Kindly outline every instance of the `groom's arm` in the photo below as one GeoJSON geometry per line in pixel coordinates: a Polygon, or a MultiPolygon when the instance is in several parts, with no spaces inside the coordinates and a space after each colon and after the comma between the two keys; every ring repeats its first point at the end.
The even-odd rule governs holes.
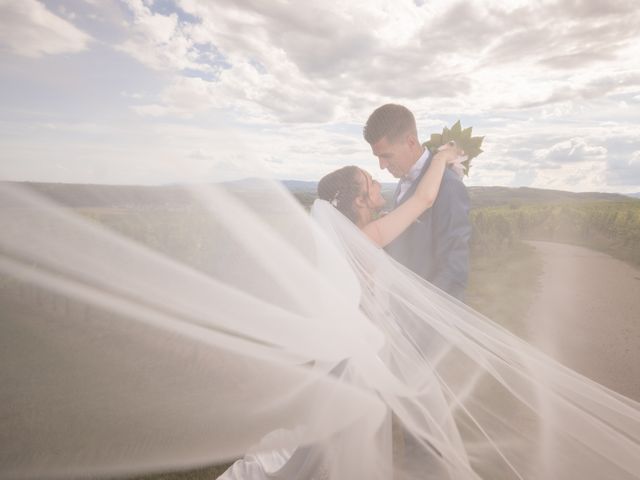
{"type": "Polygon", "coordinates": [[[456,178],[448,177],[443,183],[437,200],[433,208],[433,233],[434,251],[437,267],[434,275],[431,280],[437,287],[462,300],[467,285],[469,266],[469,242],[471,235],[471,225],[468,217],[470,206],[470,201],[464,184],[456,178]]]}

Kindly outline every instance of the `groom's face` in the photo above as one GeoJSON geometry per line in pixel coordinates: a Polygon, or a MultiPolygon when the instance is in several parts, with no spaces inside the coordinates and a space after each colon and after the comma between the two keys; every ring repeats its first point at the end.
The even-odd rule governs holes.
{"type": "Polygon", "coordinates": [[[417,159],[414,152],[412,140],[409,134],[401,136],[394,141],[389,141],[386,136],[381,139],[377,142],[371,145],[373,154],[378,157],[380,169],[389,171],[394,177],[399,178],[407,174],[417,159]]]}

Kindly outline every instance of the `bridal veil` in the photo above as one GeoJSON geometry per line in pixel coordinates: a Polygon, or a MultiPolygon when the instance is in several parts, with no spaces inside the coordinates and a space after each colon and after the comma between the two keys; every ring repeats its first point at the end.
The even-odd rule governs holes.
{"type": "MultiPolygon", "coordinates": [[[[229,185],[186,188],[180,209],[103,209],[99,212],[66,207],[25,188],[9,184],[0,184],[0,294],[3,310],[0,333],[0,478],[114,477],[216,464],[244,456],[249,478],[408,479],[438,478],[465,479],[640,479],[640,405],[560,365],[499,326],[415,276],[372,244],[328,203],[316,201],[311,217],[280,184],[259,181],[229,185]]],[[[100,200],[116,206],[118,198],[100,200]]]]}

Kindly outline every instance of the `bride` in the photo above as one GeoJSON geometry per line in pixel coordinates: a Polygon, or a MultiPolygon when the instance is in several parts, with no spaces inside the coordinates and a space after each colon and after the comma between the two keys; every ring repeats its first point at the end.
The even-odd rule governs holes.
{"type": "MultiPolygon", "coordinates": [[[[312,215],[321,225],[329,204],[351,221],[377,246],[384,247],[398,236],[428,208],[434,204],[447,165],[459,163],[464,152],[457,148],[453,141],[439,149],[412,196],[395,210],[380,218],[375,218],[386,202],[381,193],[381,186],[369,173],[355,166],[347,166],[330,173],[321,179],[318,185],[318,197],[312,209],[312,215]]],[[[305,447],[292,451],[282,450],[248,454],[229,468],[219,479],[224,480],[274,478],[315,478],[324,474],[327,467],[320,463],[319,447],[305,447]]],[[[381,299],[376,297],[376,304],[367,305],[363,296],[361,307],[372,319],[376,317],[375,309],[382,306],[381,299]]],[[[441,456],[440,452],[425,440],[423,447],[427,447],[420,457],[421,464],[436,453],[441,456]]],[[[435,468],[442,460],[438,458],[428,467],[443,474],[442,467],[435,468]]],[[[404,446],[407,442],[396,426],[396,442],[401,441],[404,446]]],[[[446,410],[444,399],[436,395],[439,410],[446,410]]],[[[458,435],[450,419],[448,427],[453,434],[458,435]]],[[[270,435],[287,435],[285,431],[280,430],[270,435]]],[[[458,444],[460,457],[464,458],[464,450],[458,444]]],[[[342,373],[342,364],[333,374],[342,373]]],[[[368,287],[376,289],[375,283],[370,282],[368,287]]],[[[435,411],[436,405],[432,404],[430,410],[435,411]]],[[[400,458],[394,458],[396,464],[400,458]]]]}
{"type": "Polygon", "coordinates": [[[0,184],[0,291],[4,313],[0,328],[0,478],[112,477],[184,469],[246,456],[227,473],[228,478],[456,478],[471,479],[640,478],[640,405],[566,368],[394,262],[379,247],[387,237],[386,226],[408,221],[388,216],[364,222],[377,186],[360,170],[357,195],[366,204],[353,222],[338,211],[341,200],[330,195],[314,205],[313,220],[279,184],[189,188],[194,204],[174,218],[143,211],[129,222],[119,216],[98,224],[25,189],[0,184]]]}

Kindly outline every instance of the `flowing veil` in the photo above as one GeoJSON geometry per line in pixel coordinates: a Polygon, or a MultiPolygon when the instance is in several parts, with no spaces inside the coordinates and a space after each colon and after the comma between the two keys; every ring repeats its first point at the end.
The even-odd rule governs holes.
{"type": "Polygon", "coordinates": [[[640,405],[566,368],[396,263],[326,202],[315,201],[311,217],[280,184],[259,181],[244,185],[191,187],[183,192],[188,201],[178,212],[134,211],[125,222],[121,215],[102,211],[100,221],[19,186],[0,183],[0,292],[3,308],[0,336],[0,478],[114,477],[208,465],[247,455],[228,472],[228,478],[509,479],[640,479],[640,405]]]}

